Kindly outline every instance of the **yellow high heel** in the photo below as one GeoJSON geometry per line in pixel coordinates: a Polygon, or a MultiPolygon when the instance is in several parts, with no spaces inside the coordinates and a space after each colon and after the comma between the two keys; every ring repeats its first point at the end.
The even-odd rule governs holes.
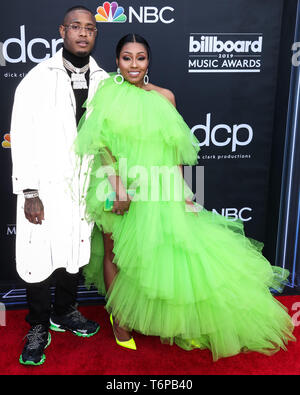
{"type": "Polygon", "coordinates": [[[137,349],[135,342],[133,338],[133,336],[130,340],[126,341],[119,341],[114,332],[113,323],[112,313],[111,315],[110,313],[110,320],[112,327],[116,342],[119,346],[130,349],[135,350],[137,349]]]}
{"type": "Polygon", "coordinates": [[[193,346],[195,348],[201,348],[201,345],[199,344],[194,340],[191,341],[191,346],[193,346]]]}

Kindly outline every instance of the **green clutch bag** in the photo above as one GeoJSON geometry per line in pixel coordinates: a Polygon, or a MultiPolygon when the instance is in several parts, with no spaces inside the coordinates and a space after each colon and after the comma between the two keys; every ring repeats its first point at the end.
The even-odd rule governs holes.
{"type": "MultiPolygon", "coordinates": [[[[104,207],[104,211],[111,211],[113,207],[114,202],[116,198],[116,194],[115,191],[112,191],[107,197],[105,201],[104,207]]],[[[135,190],[129,190],[131,189],[127,190],[127,194],[132,197],[134,196],[135,192],[135,190]]]]}

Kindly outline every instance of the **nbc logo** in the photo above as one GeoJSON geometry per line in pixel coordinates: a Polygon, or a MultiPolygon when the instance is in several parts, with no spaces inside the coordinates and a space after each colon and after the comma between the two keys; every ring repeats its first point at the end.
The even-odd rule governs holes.
{"type": "Polygon", "coordinates": [[[128,23],[149,23],[153,24],[161,22],[159,23],[169,24],[175,21],[173,14],[175,12],[174,8],[169,6],[165,6],[162,8],[158,8],[154,6],[140,6],[136,9],[131,6],[130,5],[126,11],[128,18],[125,14],[124,7],[119,6],[117,2],[111,2],[105,1],[102,6],[97,7],[97,13],[95,16],[97,22],[120,23],[124,23],[128,21],[128,23]]]}
{"type": "Polygon", "coordinates": [[[119,6],[117,2],[105,2],[102,4],[104,5],[97,8],[97,13],[95,16],[97,22],[113,22],[122,23],[126,22],[127,18],[125,14],[124,13],[124,8],[119,6]]]}
{"type": "Polygon", "coordinates": [[[4,140],[2,142],[2,147],[5,148],[11,148],[10,138],[10,134],[8,133],[7,132],[4,136],[4,140]]]}

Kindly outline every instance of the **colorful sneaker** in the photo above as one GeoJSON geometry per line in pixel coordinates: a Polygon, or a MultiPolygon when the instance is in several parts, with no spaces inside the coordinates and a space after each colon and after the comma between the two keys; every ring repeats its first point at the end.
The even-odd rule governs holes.
{"type": "Polygon", "coordinates": [[[54,314],[51,315],[50,322],[50,330],[61,332],[70,331],[78,336],[85,337],[90,337],[94,335],[99,331],[100,327],[98,323],[89,320],[84,317],[76,308],[77,307],[72,307],[72,311],[62,316],[58,316],[54,314]]]}
{"type": "Polygon", "coordinates": [[[46,357],[44,353],[45,348],[48,347],[51,342],[51,336],[48,331],[48,327],[44,325],[40,324],[39,325],[35,325],[31,328],[26,336],[27,340],[22,353],[19,358],[19,362],[24,365],[31,365],[35,366],[42,365],[45,361],[46,357]]]}

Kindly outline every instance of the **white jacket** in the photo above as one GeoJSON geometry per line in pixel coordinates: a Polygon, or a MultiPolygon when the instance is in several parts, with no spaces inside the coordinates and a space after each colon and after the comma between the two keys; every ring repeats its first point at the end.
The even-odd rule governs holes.
{"type": "MultiPolygon", "coordinates": [[[[69,273],[77,273],[80,267],[88,263],[90,255],[90,238],[92,225],[87,223],[84,217],[85,211],[85,203],[87,164],[87,159],[78,167],[78,159],[74,153],[73,144],[77,134],[76,117],[76,103],[69,76],[62,65],[62,49],[51,58],[35,66],[21,82],[16,90],[11,123],[11,145],[13,168],[13,192],[18,195],[17,204],[17,221],[16,256],[17,270],[21,278],[30,283],[44,281],[55,269],[65,267],[69,273]],[[44,206],[45,219],[41,225],[32,224],[25,218],[23,189],[37,189],[44,206]]],[[[108,74],[97,65],[95,59],[90,58],[90,73],[89,100],[94,94],[100,80],[107,78],[108,74]]]]}

